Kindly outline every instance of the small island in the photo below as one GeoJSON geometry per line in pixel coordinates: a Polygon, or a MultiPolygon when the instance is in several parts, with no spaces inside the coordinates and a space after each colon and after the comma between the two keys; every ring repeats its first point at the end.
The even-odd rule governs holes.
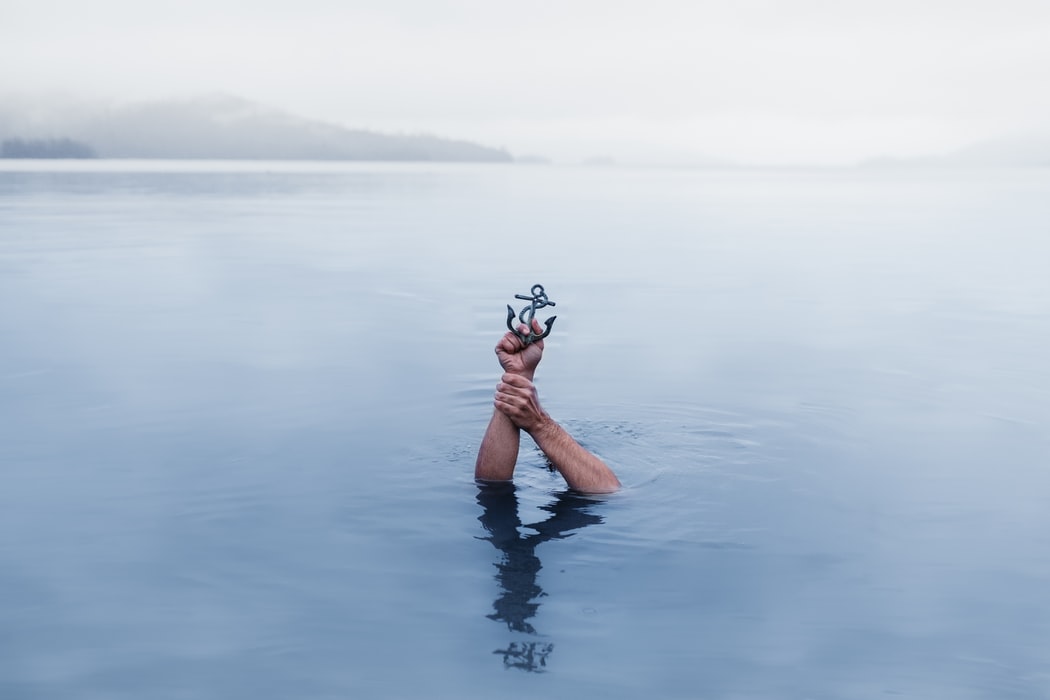
{"type": "Polygon", "coordinates": [[[67,138],[32,139],[12,138],[0,142],[0,158],[17,159],[89,159],[98,157],[95,151],[88,145],[82,142],[67,138]]]}

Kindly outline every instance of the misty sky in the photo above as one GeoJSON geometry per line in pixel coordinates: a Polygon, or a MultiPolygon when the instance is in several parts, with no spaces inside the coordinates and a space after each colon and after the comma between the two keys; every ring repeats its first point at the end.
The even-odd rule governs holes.
{"type": "Polygon", "coordinates": [[[124,101],[222,92],[278,106],[302,116],[384,131],[424,131],[506,147],[517,155],[539,154],[565,160],[605,154],[627,160],[686,161],[702,155],[753,163],[845,163],[872,156],[938,153],[994,136],[1047,130],[1050,123],[1050,0],[838,0],[692,0],[509,2],[470,0],[298,1],[186,0],[153,3],[142,0],[4,0],[0,9],[0,96],[49,93],[124,101]]]}

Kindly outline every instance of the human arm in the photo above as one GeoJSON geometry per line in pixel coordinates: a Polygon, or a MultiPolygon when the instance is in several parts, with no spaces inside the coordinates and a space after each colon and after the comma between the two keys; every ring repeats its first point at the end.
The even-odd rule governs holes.
{"type": "MultiPolygon", "coordinates": [[[[520,445],[520,429],[501,411],[495,409],[479,448],[475,468],[475,479],[491,481],[506,481],[512,479],[520,445]]],[[[531,382],[542,356],[544,345],[542,339],[526,345],[516,334],[508,331],[496,344],[495,351],[503,371],[525,377],[531,382]]],[[[537,333],[541,332],[539,321],[533,318],[533,327],[537,333]]],[[[522,324],[518,330],[525,333],[526,327],[522,324]]]]}
{"type": "Polygon", "coordinates": [[[502,414],[510,420],[513,425],[528,432],[553,465],[565,479],[570,488],[585,493],[609,493],[620,489],[620,481],[609,467],[600,459],[577,443],[541,406],[535,386],[529,377],[506,372],[497,388],[495,403],[498,414],[502,414]]]}
{"type": "Polygon", "coordinates": [[[518,455],[520,443],[520,430],[505,414],[498,410],[494,410],[478,451],[475,468],[475,479],[487,481],[508,481],[512,479],[518,455]]]}

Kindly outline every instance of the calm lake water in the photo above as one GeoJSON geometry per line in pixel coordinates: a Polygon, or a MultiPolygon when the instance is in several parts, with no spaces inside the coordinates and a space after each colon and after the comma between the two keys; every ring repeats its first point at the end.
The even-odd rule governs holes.
{"type": "Polygon", "coordinates": [[[103,162],[0,164],[0,698],[28,698],[953,698],[1050,698],[1050,170],[965,172],[640,170],[505,166],[146,163],[103,162]],[[536,380],[548,411],[620,474],[623,492],[597,500],[572,495],[525,438],[514,489],[478,490],[471,471],[500,371],[491,348],[504,329],[507,302],[543,283],[559,315],[536,380]]]}

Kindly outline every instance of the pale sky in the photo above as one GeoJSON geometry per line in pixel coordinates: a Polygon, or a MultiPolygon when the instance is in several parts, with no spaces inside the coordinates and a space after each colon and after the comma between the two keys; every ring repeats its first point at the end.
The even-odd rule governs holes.
{"type": "Polygon", "coordinates": [[[540,154],[562,161],[604,155],[626,160],[684,162],[700,156],[767,164],[842,164],[869,157],[938,154],[982,139],[1050,129],[1050,0],[693,0],[510,2],[468,0],[298,1],[188,0],[153,2],[146,0],[4,0],[0,9],[0,95],[53,93],[121,101],[227,93],[348,127],[431,133],[505,147],[517,155],[540,154]]]}

